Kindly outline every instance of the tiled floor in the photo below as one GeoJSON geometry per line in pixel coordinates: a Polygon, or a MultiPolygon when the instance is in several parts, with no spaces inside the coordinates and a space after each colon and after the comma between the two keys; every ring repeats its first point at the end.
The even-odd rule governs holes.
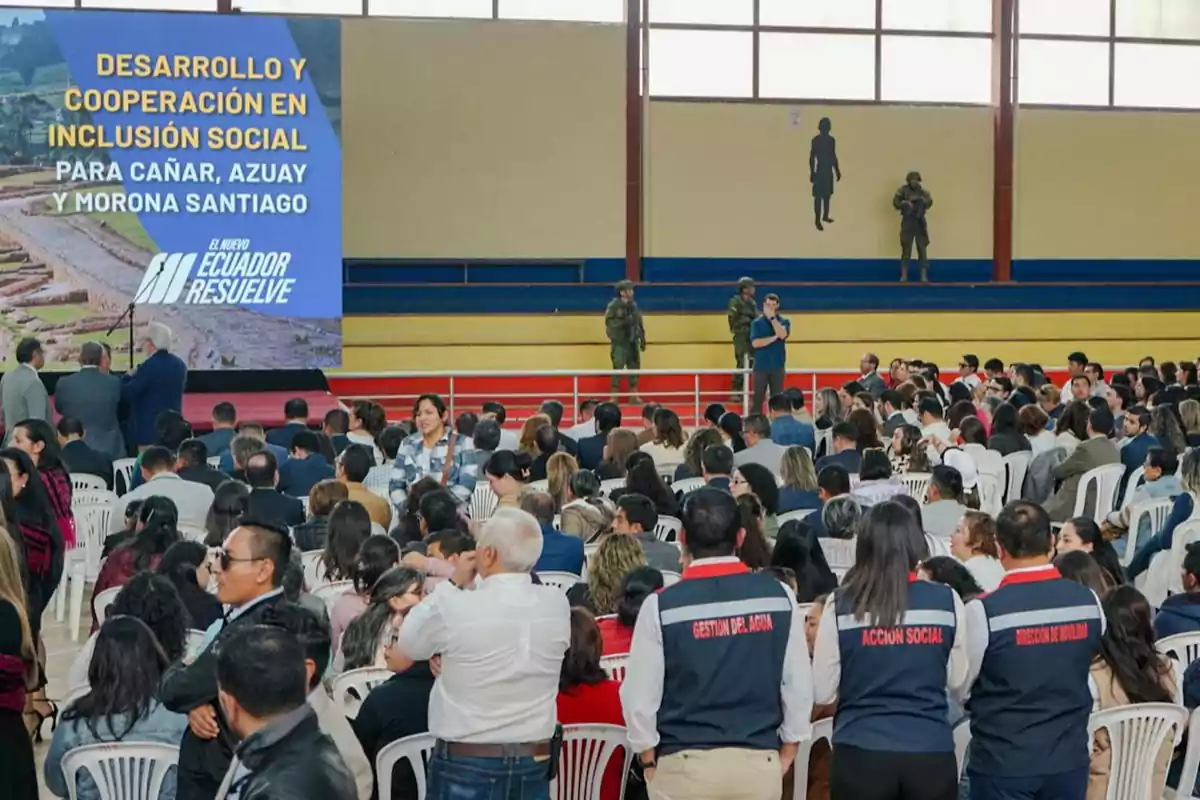
{"type": "MultiPolygon", "coordinates": [[[[59,702],[61,713],[62,699],[68,694],[67,677],[70,666],[86,640],[90,623],[90,615],[86,612],[90,607],[90,586],[83,607],[85,611],[79,627],[79,642],[72,642],[69,630],[69,620],[61,623],[55,620],[53,602],[44,615],[42,632],[47,654],[47,697],[59,702]]],[[[54,796],[45,789],[42,773],[42,765],[51,737],[51,725],[47,719],[42,730],[44,742],[35,746],[35,754],[37,758],[39,783],[42,787],[41,800],[51,800],[54,796]]]]}

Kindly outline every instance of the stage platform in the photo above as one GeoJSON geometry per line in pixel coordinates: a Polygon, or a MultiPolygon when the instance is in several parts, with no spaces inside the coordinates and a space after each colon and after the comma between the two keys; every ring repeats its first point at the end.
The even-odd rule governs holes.
{"type": "Polygon", "coordinates": [[[236,408],[239,422],[251,421],[260,423],[268,429],[281,426],[284,422],[283,406],[289,399],[302,398],[308,403],[310,425],[319,424],[327,412],[339,407],[339,399],[328,391],[263,391],[242,393],[187,393],[184,397],[183,416],[192,423],[195,432],[206,432],[212,430],[211,409],[220,402],[232,402],[236,408]]]}

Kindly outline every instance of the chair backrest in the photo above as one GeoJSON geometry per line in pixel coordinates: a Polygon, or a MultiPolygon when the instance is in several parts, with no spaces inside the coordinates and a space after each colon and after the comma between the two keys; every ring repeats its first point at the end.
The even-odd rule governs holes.
{"type": "Polygon", "coordinates": [[[305,584],[310,592],[319,586],[328,583],[320,574],[321,570],[320,559],[324,552],[323,550],[302,551],[301,558],[305,579],[305,584]]]}
{"type": "MultiPolygon", "coordinates": [[[[1172,537],[1172,546],[1169,551],[1169,559],[1166,565],[1166,571],[1168,578],[1167,593],[1160,597],[1156,595],[1151,598],[1151,591],[1148,587],[1144,592],[1155,608],[1160,607],[1169,594],[1179,594],[1184,592],[1181,575],[1183,562],[1188,544],[1200,540],[1200,519],[1186,521],[1176,528],[1172,537]]],[[[1152,563],[1152,569],[1158,560],[1162,556],[1157,556],[1152,563]]]]}
{"type": "Polygon", "coordinates": [[[104,590],[95,595],[92,601],[93,609],[99,623],[102,624],[106,617],[108,609],[112,604],[120,591],[121,587],[113,587],[104,590]]]}
{"type": "Polygon", "coordinates": [[[86,560],[86,572],[88,580],[94,580],[99,570],[104,542],[111,530],[112,516],[116,512],[117,498],[110,491],[99,492],[92,490],[86,490],[74,495],[72,509],[76,527],[76,545],[74,553],[83,548],[86,560]]]}
{"type": "Polygon", "coordinates": [[[192,658],[196,657],[201,651],[206,633],[206,631],[197,629],[188,629],[186,636],[186,655],[192,658]]]}
{"type": "Polygon", "coordinates": [[[551,781],[550,796],[554,800],[590,800],[601,797],[601,784],[608,765],[614,757],[622,758],[621,785],[615,797],[623,797],[626,782],[633,753],[628,743],[626,728],[619,726],[600,724],[573,724],[564,726],[561,757],[556,778],[551,781]]]}
{"type": "Polygon", "coordinates": [[[529,491],[549,492],[549,483],[548,479],[542,479],[544,480],[531,481],[527,487],[529,491]]]}
{"type": "Polygon", "coordinates": [[[676,540],[682,528],[682,521],[676,517],[665,515],[659,515],[655,528],[655,536],[660,541],[666,542],[676,540]]]}
{"type": "Polygon", "coordinates": [[[427,785],[426,774],[436,740],[431,733],[420,733],[399,739],[388,744],[377,752],[375,763],[379,795],[382,800],[387,800],[392,797],[392,783],[394,767],[402,760],[409,760],[417,787],[417,800],[425,800],[427,785]]]}
{"type": "Polygon", "coordinates": [[[101,800],[157,800],[164,780],[169,769],[178,763],[179,747],[157,743],[113,743],[88,745],[69,750],[63,758],[62,767],[71,800],[76,798],[77,772],[85,768],[97,786],[101,800]]]}
{"type": "Polygon", "coordinates": [[[1126,483],[1126,489],[1119,508],[1123,508],[1129,505],[1136,490],[1144,480],[1145,466],[1139,466],[1130,474],[1126,483]]]}
{"type": "Polygon", "coordinates": [[[810,515],[819,513],[819,509],[801,509],[787,512],[777,515],[777,523],[781,528],[786,522],[794,520],[803,520],[809,517],[810,515]]]}
{"type": "Polygon", "coordinates": [[[371,535],[380,535],[387,536],[387,529],[382,525],[375,521],[371,521],[371,535]]]}
{"type": "Polygon", "coordinates": [[[812,747],[819,741],[824,740],[829,744],[833,731],[833,717],[828,717],[812,723],[812,735],[808,740],[801,743],[795,761],[794,790],[791,800],[806,800],[807,794],[808,772],[812,747]]]}
{"type": "Polygon", "coordinates": [[[1149,529],[1152,534],[1162,530],[1173,508],[1174,500],[1167,498],[1156,500],[1151,500],[1137,505],[1130,509],[1129,518],[1129,537],[1125,552],[1121,557],[1122,565],[1128,567],[1132,560],[1136,550],[1132,543],[1135,539],[1144,518],[1149,518],[1149,529]]]}
{"type": "Polygon", "coordinates": [[[1006,483],[1004,494],[1004,503],[1021,498],[1025,479],[1032,457],[1032,451],[1017,451],[1002,458],[1005,467],[1006,483]]]}
{"type": "Polygon", "coordinates": [[[329,583],[326,583],[311,590],[312,594],[323,601],[330,610],[339,598],[345,594],[354,591],[353,581],[346,580],[329,583]]]}
{"type": "Polygon", "coordinates": [[[685,495],[704,487],[707,484],[703,478],[689,478],[682,479],[671,484],[671,489],[678,494],[685,495]]]}
{"type": "Polygon", "coordinates": [[[663,578],[664,588],[678,583],[682,578],[681,574],[673,571],[663,570],[661,572],[663,578]]]}
{"type": "Polygon", "coordinates": [[[181,537],[187,540],[203,543],[207,537],[208,533],[204,527],[183,522],[180,522],[177,527],[181,537]]]}
{"type": "Polygon", "coordinates": [[[825,537],[818,540],[830,569],[835,571],[839,569],[846,570],[854,566],[856,555],[856,538],[844,540],[825,537]]]}
{"type": "Polygon", "coordinates": [[[978,482],[981,510],[994,517],[998,515],[1003,506],[1003,494],[1005,488],[996,476],[979,473],[978,482]]]}
{"type": "Polygon", "coordinates": [[[107,486],[105,479],[99,476],[86,473],[71,473],[71,480],[73,492],[83,490],[94,490],[107,491],[107,486]]]}
{"type": "Polygon", "coordinates": [[[678,465],[656,465],[656,470],[658,475],[666,484],[671,485],[678,465]]]}
{"type": "Polygon", "coordinates": [[[555,514],[552,521],[552,528],[557,531],[562,531],[562,514],[555,514]]]}
{"type": "Polygon", "coordinates": [[[926,532],[925,537],[930,553],[930,557],[951,555],[948,539],[936,536],[926,532]]]}
{"type": "Polygon", "coordinates": [[[958,773],[960,781],[964,771],[967,750],[971,737],[969,718],[963,717],[952,729],[953,738],[954,742],[958,773]]]}
{"type": "Polygon", "coordinates": [[[499,501],[498,497],[492,490],[487,480],[477,482],[471,498],[471,520],[482,521],[491,517],[495,510],[499,501]]]}
{"type": "Polygon", "coordinates": [[[221,456],[211,456],[206,459],[207,466],[213,469],[219,469],[221,460],[221,456]]]}
{"type": "Polygon", "coordinates": [[[1178,787],[1189,787],[1186,793],[1181,792],[1176,794],[1177,798],[1186,798],[1192,795],[1191,787],[1194,787],[1197,774],[1200,769],[1200,711],[1193,711],[1188,727],[1188,743],[1185,751],[1178,787]]]}
{"type": "Polygon", "coordinates": [[[1169,736],[1177,747],[1188,722],[1189,712],[1185,708],[1169,703],[1141,703],[1135,705],[1121,706],[1093,713],[1090,717],[1088,727],[1089,737],[1093,737],[1096,731],[1106,728],[1111,741],[1111,761],[1106,798],[1110,800],[1152,800],[1151,790],[1157,760],[1163,744],[1169,736]]]}
{"type": "Polygon", "coordinates": [[[1200,658],[1200,631],[1193,631],[1165,637],[1156,641],[1155,645],[1159,652],[1173,657],[1185,668],[1195,661],[1200,658]]]}
{"type": "Polygon", "coordinates": [[[607,497],[612,490],[620,488],[624,488],[626,482],[624,478],[618,478],[601,481],[599,493],[602,496],[607,497]]]}
{"type": "Polygon", "coordinates": [[[932,476],[928,473],[906,473],[899,476],[901,481],[905,485],[908,495],[914,499],[923,504],[932,476]]]}
{"type": "Polygon", "coordinates": [[[96,506],[106,506],[117,507],[120,501],[115,493],[102,487],[98,489],[73,489],[72,500],[72,508],[96,506]]]}
{"type": "MultiPolygon", "coordinates": [[[[123,479],[124,492],[130,491],[132,478],[133,473],[137,462],[136,458],[114,459],[113,466],[115,480],[119,477],[123,479]]],[[[121,481],[117,481],[118,486],[121,481]]]]}
{"type": "Polygon", "coordinates": [[[602,656],[600,660],[600,667],[607,673],[611,679],[622,682],[625,676],[629,657],[628,653],[602,656]]]}
{"type": "Polygon", "coordinates": [[[1098,524],[1102,525],[1108,513],[1112,512],[1116,499],[1116,492],[1125,469],[1123,464],[1109,464],[1085,472],[1080,479],[1073,516],[1085,516],[1087,496],[1094,493],[1095,503],[1093,518],[1098,524]]]}
{"type": "Polygon", "coordinates": [[[345,717],[354,719],[362,703],[371,689],[390,678],[393,674],[390,670],[383,668],[369,667],[347,671],[340,674],[331,681],[329,692],[333,701],[342,711],[345,717]]]}
{"type": "Polygon", "coordinates": [[[391,465],[377,465],[370,468],[363,482],[364,487],[383,499],[388,499],[388,487],[392,470],[391,465]]]}
{"type": "Polygon", "coordinates": [[[565,592],[582,580],[581,576],[571,573],[563,571],[543,571],[537,573],[539,579],[543,585],[553,586],[560,589],[565,592]]]}

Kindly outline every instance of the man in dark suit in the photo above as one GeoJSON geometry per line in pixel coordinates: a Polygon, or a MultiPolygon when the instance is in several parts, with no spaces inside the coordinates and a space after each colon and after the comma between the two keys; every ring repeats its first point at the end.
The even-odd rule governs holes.
{"type": "Polygon", "coordinates": [[[287,401],[284,406],[285,423],[282,427],[270,430],[266,435],[267,442],[290,451],[292,439],[296,434],[308,430],[308,415],[309,411],[307,402],[301,398],[294,398],[287,401]]]}
{"type": "Polygon", "coordinates": [[[1150,412],[1143,406],[1139,405],[1126,410],[1122,419],[1124,440],[1120,445],[1120,457],[1125,469],[1118,492],[1118,497],[1123,497],[1130,475],[1145,464],[1146,455],[1150,448],[1159,445],[1157,438],[1148,431],[1151,417],[1150,412]]]}
{"type": "Polygon", "coordinates": [[[212,431],[199,437],[205,446],[210,456],[221,456],[228,452],[231,443],[237,432],[237,410],[231,402],[219,402],[213,408],[211,414],[213,426],[212,431]]]}
{"type": "Polygon", "coordinates": [[[336,455],[340,455],[350,443],[347,435],[349,424],[349,415],[345,409],[337,408],[327,412],[323,421],[323,432],[329,437],[336,455]]]}
{"type": "Polygon", "coordinates": [[[265,450],[252,455],[247,461],[245,472],[247,482],[251,488],[247,515],[262,520],[289,527],[301,524],[306,520],[303,505],[300,500],[281,493],[277,488],[279,477],[277,462],[273,453],[265,450]]]}
{"type": "Polygon", "coordinates": [[[897,429],[907,424],[903,415],[904,405],[903,396],[896,390],[890,389],[883,392],[880,396],[881,409],[884,420],[884,436],[890,438],[897,429]]]}
{"type": "Polygon", "coordinates": [[[98,342],[87,342],[82,345],[80,353],[81,371],[61,378],[57,383],[54,396],[54,407],[60,415],[78,420],[85,431],[85,442],[92,449],[113,458],[123,458],[126,452],[118,415],[122,389],[120,378],[99,369],[104,357],[104,349],[98,342]]]}
{"type": "Polygon", "coordinates": [[[89,446],[86,441],[86,430],[81,421],[72,417],[62,416],[57,424],[57,431],[62,453],[62,459],[69,473],[94,475],[103,478],[107,489],[113,490],[114,477],[112,460],[108,455],[89,446]]]}
{"type": "Polygon", "coordinates": [[[595,470],[603,460],[603,453],[610,431],[621,426],[621,410],[617,404],[609,402],[603,402],[596,407],[594,417],[597,433],[596,435],[579,440],[577,459],[581,468],[595,470]]]}
{"type": "Polygon", "coordinates": [[[563,404],[556,400],[549,400],[544,402],[540,408],[540,413],[547,415],[550,419],[552,425],[558,433],[559,448],[578,459],[579,450],[577,441],[560,430],[560,426],[564,413],[563,404]]]}
{"type": "Polygon", "coordinates": [[[291,452],[290,457],[279,466],[279,492],[296,497],[307,497],[313,486],[320,481],[334,478],[334,470],[321,453],[317,436],[313,431],[304,430],[295,434],[290,443],[291,452]]]}
{"type": "Polygon", "coordinates": [[[851,474],[857,474],[860,468],[861,460],[861,455],[856,448],[858,429],[850,422],[840,422],[832,427],[832,445],[834,452],[819,459],[815,464],[815,468],[818,473],[827,466],[836,465],[841,467],[851,474]]]}
{"type": "Polygon", "coordinates": [[[820,506],[804,520],[812,527],[814,535],[818,538],[826,537],[828,533],[823,523],[822,514],[825,505],[831,499],[849,494],[851,490],[851,482],[849,473],[839,465],[834,464],[822,469],[818,474],[818,496],[820,500],[820,506]]]}
{"type": "Polygon", "coordinates": [[[207,448],[201,439],[192,438],[185,441],[179,446],[176,467],[176,474],[184,480],[207,485],[215,492],[222,483],[230,480],[229,476],[209,466],[207,462],[208,456],[207,448]]]}
{"type": "Polygon", "coordinates": [[[150,322],[143,337],[142,348],[147,357],[139,367],[135,367],[123,381],[122,396],[130,403],[132,433],[135,445],[142,451],[154,442],[155,420],[162,411],[169,410],[181,412],[188,368],[183,360],[169,351],[173,335],[167,326],[159,322],[150,322]]]}

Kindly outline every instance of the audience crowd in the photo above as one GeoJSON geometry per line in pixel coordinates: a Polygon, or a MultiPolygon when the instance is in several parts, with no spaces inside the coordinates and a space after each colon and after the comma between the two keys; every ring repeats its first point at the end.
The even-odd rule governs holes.
{"type": "MultiPolygon", "coordinates": [[[[963,357],[952,381],[931,363],[863,357],[861,378],[814,394],[786,387],[746,416],[712,403],[690,431],[672,409],[650,404],[629,428],[617,403],[585,400],[572,426],[561,403],[549,399],[516,430],[498,401],[451,419],[442,397],[421,394],[409,419],[392,424],[379,404],[362,400],[313,422],[303,399],[289,400],[277,429],[241,419],[230,401],[213,407],[210,432],[198,437],[181,414],[181,375],[162,326],[147,333],[145,362],[131,378],[111,376],[103,346],[84,346],[81,371],[52,405],[22,375],[2,393],[6,440],[0,477],[0,782],[19,800],[39,796],[33,743],[52,733],[41,772],[50,793],[89,799],[105,796],[89,771],[68,768],[74,750],[95,743],[161,743],[179,750],[158,797],[191,800],[274,797],[373,800],[387,784],[392,798],[547,798],[550,784],[579,754],[560,745],[576,724],[618,725],[621,739],[587,796],[602,798],[788,798],[799,779],[814,798],[1104,798],[1117,768],[1109,732],[1088,733],[1091,713],[1146,703],[1200,705],[1200,664],[1175,663],[1158,640],[1200,632],[1200,392],[1195,369],[1149,360],[1115,373],[1072,352],[1067,383],[1052,386],[1039,366],[963,357]],[[41,617],[83,545],[87,497],[115,491],[91,590],[114,598],[93,608],[90,637],[71,667],[63,707],[46,697],[41,617]],[[378,757],[395,741],[429,734],[429,762],[398,760],[389,776],[375,775],[378,757]],[[132,476],[113,477],[113,461],[137,450],[132,476]],[[821,721],[833,720],[829,739],[804,747],[821,721]],[[956,750],[956,725],[970,723],[970,746],[956,750]],[[88,474],[106,489],[76,489],[88,474]]],[[[1165,736],[1150,774],[1151,797],[1178,783],[1185,746],[1165,736]]],[[[17,363],[37,375],[41,344],[19,344],[17,363]]]]}

